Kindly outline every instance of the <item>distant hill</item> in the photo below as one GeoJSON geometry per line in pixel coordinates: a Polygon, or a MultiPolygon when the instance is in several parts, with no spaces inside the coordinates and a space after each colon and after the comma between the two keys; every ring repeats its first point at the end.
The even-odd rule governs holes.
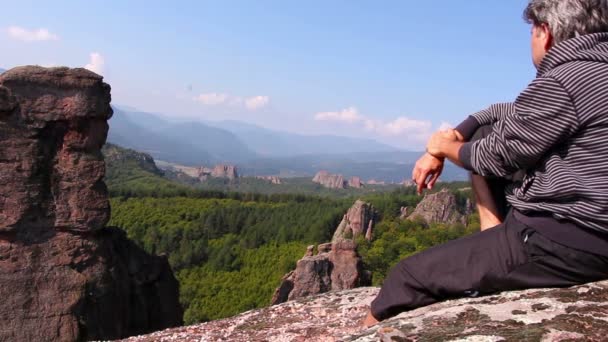
{"type": "Polygon", "coordinates": [[[395,152],[399,151],[397,148],[384,144],[378,142],[372,139],[346,137],[329,135],[303,135],[277,131],[260,127],[255,125],[229,120],[230,121],[211,122],[207,122],[208,125],[215,126],[230,131],[236,135],[252,149],[264,157],[282,157],[298,155],[327,154],[349,154],[371,152],[395,152]]]}
{"type": "Polygon", "coordinates": [[[0,68],[0,74],[6,71],[6,69],[0,68]]]}
{"type": "Polygon", "coordinates": [[[115,112],[113,117],[110,121],[110,130],[108,140],[114,143],[148,153],[158,159],[177,162],[188,165],[202,165],[219,162],[239,162],[257,158],[256,154],[251,150],[232,133],[228,131],[196,122],[181,123],[171,122],[153,114],[134,111],[128,111],[114,107],[115,112]]]}
{"type": "MultiPolygon", "coordinates": [[[[110,121],[109,142],[147,153],[159,160],[189,166],[209,166],[220,163],[236,164],[244,176],[269,175],[278,175],[282,177],[311,177],[321,170],[342,174],[347,177],[358,176],[365,180],[373,179],[388,182],[399,182],[409,177],[414,163],[420,157],[421,152],[402,151],[390,146],[368,139],[324,135],[316,136],[308,136],[271,130],[254,125],[235,121],[209,122],[175,122],[158,115],[115,106],[115,113],[110,121]]],[[[442,178],[446,181],[467,179],[467,172],[447,164],[442,178]]]]}

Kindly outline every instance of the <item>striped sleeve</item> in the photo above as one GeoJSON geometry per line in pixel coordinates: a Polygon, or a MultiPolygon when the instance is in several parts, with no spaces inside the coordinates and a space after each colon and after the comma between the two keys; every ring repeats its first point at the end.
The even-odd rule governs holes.
{"type": "Polygon", "coordinates": [[[571,97],[559,82],[551,78],[537,78],[530,85],[517,99],[514,105],[514,112],[495,124],[492,133],[486,138],[463,145],[459,153],[459,159],[467,169],[472,170],[483,176],[491,175],[500,176],[506,176],[518,170],[533,167],[552,147],[571,136],[577,131],[579,124],[575,109],[571,97]]]}
{"type": "Polygon", "coordinates": [[[499,103],[492,105],[488,108],[473,114],[468,117],[455,128],[463,137],[465,141],[469,141],[480,126],[489,125],[493,124],[498,121],[502,120],[514,111],[514,103],[499,103]]]}
{"type": "Polygon", "coordinates": [[[471,116],[475,118],[480,125],[487,125],[492,124],[496,122],[504,120],[507,116],[515,111],[514,103],[499,103],[492,105],[488,108],[471,115],[471,116]]]}

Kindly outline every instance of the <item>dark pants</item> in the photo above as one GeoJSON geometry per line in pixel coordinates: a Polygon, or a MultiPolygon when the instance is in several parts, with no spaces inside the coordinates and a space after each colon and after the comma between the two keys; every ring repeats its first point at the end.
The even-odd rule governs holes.
{"type": "MultiPolygon", "coordinates": [[[[488,294],[508,290],[545,287],[565,287],[608,278],[608,258],[570,248],[551,241],[516,219],[510,210],[502,224],[487,230],[431,248],[399,262],[391,271],[385,280],[380,292],[371,305],[372,315],[379,320],[383,320],[403,312],[447,299],[488,294]]],[[[498,207],[505,212],[508,208],[504,199],[504,186],[513,181],[517,181],[522,175],[515,175],[510,179],[487,179],[489,185],[496,197],[498,207]]]]}
{"type": "Polygon", "coordinates": [[[518,222],[511,211],[501,225],[484,231],[431,248],[401,261],[391,270],[371,308],[372,315],[379,320],[383,320],[403,312],[451,298],[483,295],[501,291],[545,287],[565,287],[608,278],[608,258],[572,249],[556,243],[535,232],[533,228],[518,222]]]}

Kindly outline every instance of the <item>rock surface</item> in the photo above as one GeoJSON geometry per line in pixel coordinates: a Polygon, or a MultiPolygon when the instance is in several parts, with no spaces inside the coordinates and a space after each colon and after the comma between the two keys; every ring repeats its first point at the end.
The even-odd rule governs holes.
{"type": "Polygon", "coordinates": [[[411,214],[405,217],[406,212],[402,211],[401,217],[409,220],[422,219],[428,224],[437,223],[445,223],[449,224],[460,223],[466,226],[467,222],[467,218],[472,212],[472,207],[469,201],[461,207],[457,202],[456,196],[447,189],[443,189],[439,192],[426,195],[411,214]]]}
{"type": "Polygon", "coordinates": [[[372,230],[375,223],[376,214],[372,205],[361,200],[357,200],[344,216],[341,222],[333,235],[332,242],[340,241],[346,239],[355,239],[361,235],[365,236],[368,241],[370,241],[372,237],[372,230]]]}
{"type": "Polygon", "coordinates": [[[478,341],[604,341],[608,331],[608,281],[604,281],[565,289],[537,289],[515,292],[507,292],[491,296],[442,302],[405,313],[385,321],[369,329],[362,328],[360,324],[366,313],[371,302],[378,292],[378,288],[362,288],[326,293],[313,297],[303,298],[267,308],[247,312],[231,318],[134,337],[128,341],[269,341],[277,342],[298,341],[478,341]]]}
{"type": "Polygon", "coordinates": [[[106,185],[103,181],[105,166],[101,152],[108,130],[107,121],[113,113],[110,104],[110,87],[97,75],[84,69],[21,67],[0,74],[0,296],[4,304],[0,307],[0,341],[65,341],[118,338],[181,324],[181,308],[178,301],[178,285],[165,257],[151,256],[130,242],[120,230],[106,227],[110,214],[106,185]]]}

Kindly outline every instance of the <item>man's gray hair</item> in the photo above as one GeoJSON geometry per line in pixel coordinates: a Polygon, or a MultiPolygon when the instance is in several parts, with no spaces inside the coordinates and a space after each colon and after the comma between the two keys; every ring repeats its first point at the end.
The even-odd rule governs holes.
{"type": "Polygon", "coordinates": [[[554,45],[571,38],[592,33],[604,32],[608,32],[608,0],[531,0],[524,12],[524,20],[529,23],[538,26],[546,23],[554,38],[554,45]]]}

